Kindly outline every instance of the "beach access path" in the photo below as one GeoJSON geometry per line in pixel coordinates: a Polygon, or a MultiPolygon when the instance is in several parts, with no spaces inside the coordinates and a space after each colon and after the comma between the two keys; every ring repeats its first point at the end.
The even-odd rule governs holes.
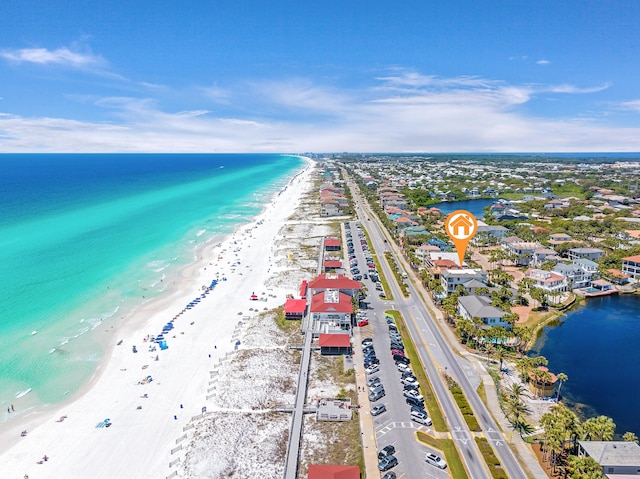
{"type": "Polygon", "coordinates": [[[86,391],[70,403],[18,419],[0,433],[0,470],[3,478],[22,478],[26,473],[31,478],[99,479],[152,477],[164,478],[173,471],[168,465],[176,459],[170,452],[192,417],[201,414],[204,406],[216,407],[206,399],[209,372],[234,346],[232,340],[234,329],[243,312],[256,305],[269,309],[282,305],[289,291],[273,289],[266,294],[266,281],[273,272],[274,241],[283,223],[295,210],[313,170],[307,167],[304,173],[295,177],[274,199],[252,224],[242,227],[220,244],[207,246],[197,263],[183,271],[174,294],[144,304],[129,318],[113,329],[106,326],[102,332],[113,346],[86,391]],[[151,351],[152,343],[143,339],[158,333],[176,315],[174,329],[165,336],[169,349],[151,351]],[[186,305],[201,294],[216,278],[218,284],[193,308],[185,310],[186,305]],[[250,296],[255,292],[263,301],[251,301],[250,296]],[[29,432],[24,438],[19,434],[23,429],[29,432]]]}

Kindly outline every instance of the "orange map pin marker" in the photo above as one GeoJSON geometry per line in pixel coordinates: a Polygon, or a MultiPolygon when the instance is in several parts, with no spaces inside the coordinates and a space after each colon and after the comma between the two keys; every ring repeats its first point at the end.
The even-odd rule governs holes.
{"type": "Polygon", "coordinates": [[[451,239],[457,251],[460,265],[462,267],[466,250],[469,242],[477,232],[478,226],[476,218],[469,212],[465,210],[456,210],[448,215],[445,224],[446,233],[451,239]]]}

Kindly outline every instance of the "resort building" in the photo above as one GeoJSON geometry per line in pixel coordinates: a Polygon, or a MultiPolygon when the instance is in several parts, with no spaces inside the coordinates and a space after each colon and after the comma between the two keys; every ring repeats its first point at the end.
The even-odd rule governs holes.
{"type": "Polygon", "coordinates": [[[353,297],[357,292],[361,290],[362,286],[360,282],[348,278],[342,274],[332,273],[325,273],[319,275],[313,280],[307,284],[307,289],[312,295],[330,289],[339,291],[353,297]]]}
{"type": "Polygon", "coordinates": [[[602,468],[602,472],[607,475],[614,474],[629,476],[638,476],[640,473],[640,446],[634,442],[612,441],[578,441],[578,457],[592,457],[602,468]]]}
{"type": "Polygon", "coordinates": [[[525,272],[525,277],[532,280],[534,286],[542,289],[548,293],[567,291],[568,286],[566,277],[563,275],[556,272],[536,269],[530,269],[525,272]]]}
{"type": "Polygon", "coordinates": [[[495,326],[500,326],[506,329],[511,329],[511,325],[502,319],[506,313],[502,310],[491,305],[491,298],[486,296],[472,295],[468,296],[462,296],[458,298],[458,313],[464,318],[468,320],[473,320],[473,318],[478,318],[482,321],[483,325],[487,328],[495,326]]]}
{"type": "Polygon", "coordinates": [[[635,255],[637,256],[626,257],[622,259],[622,273],[633,279],[640,277],[640,255],[635,255]]]}

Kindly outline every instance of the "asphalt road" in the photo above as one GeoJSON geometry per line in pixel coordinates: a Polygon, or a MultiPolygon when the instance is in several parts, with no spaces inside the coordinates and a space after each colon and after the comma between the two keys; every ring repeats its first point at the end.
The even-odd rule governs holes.
{"type": "MultiPolygon", "coordinates": [[[[489,478],[490,474],[479,450],[443,379],[441,372],[444,368],[458,382],[475,413],[484,435],[491,444],[508,476],[513,479],[526,479],[526,475],[509,447],[492,417],[478,395],[468,376],[473,376],[473,370],[464,359],[458,357],[452,350],[412,284],[408,284],[410,294],[409,298],[404,298],[386,261],[380,261],[385,276],[392,290],[394,300],[381,302],[374,297],[371,304],[376,308],[396,309],[401,312],[406,321],[411,335],[444,413],[453,438],[457,443],[458,448],[472,478],[489,478]]],[[[373,249],[380,258],[384,258],[384,251],[391,251],[399,265],[398,254],[384,241],[384,234],[353,185],[349,185],[358,214],[364,227],[369,234],[373,249]]]]}

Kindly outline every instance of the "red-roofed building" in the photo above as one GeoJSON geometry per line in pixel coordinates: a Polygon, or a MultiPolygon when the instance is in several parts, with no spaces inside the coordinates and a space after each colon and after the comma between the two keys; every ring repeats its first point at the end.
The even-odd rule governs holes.
{"type": "Polygon", "coordinates": [[[351,296],[354,296],[362,287],[361,283],[348,278],[342,274],[328,273],[318,275],[314,280],[312,280],[308,285],[310,293],[313,294],[324,291],[328,289],[333,289],[338,290],[351,296]]]}
{"type": "Polygon", "coordinates": [[[360,479],[360,470],[358,466],[330,465],[320,465],[310,464],[308,467],[308,479],[360,479]]]}
{"type": "Polygon", "coordinates": [[[326,238],[324,242],[324,245],[325,251],[340,251],[341,247],[340,244],[340,240],[337,238],[326,238]]]}
{"type": "Polygon", "coordinates": [[[324,270],[325,272],[329,272],[332,270],[342,269],[343,266],[341,261],[337,260],[325,260],[323,266],[324,266],[324,270]]]}
{"type": "Polygon", "coordinates": [[[309,311],[313,326],[314,333],[326,333],[350,331],[352,319],[353,307],[350,296],[337,290],[329,289],[318,293],[313,294],[309,311]]]}
{"type": "Polygon", "coordinates": [[[640,254],[635,256],[622,258],[622,273],[623,273],[634,279],[640,277],[640,254]]]}
{"type": "Polygon", "coordinates": [[[307,293],[308,284],[306,280],[303,280],[301,284],[300,290],[300,294],[298,295],[302,298],[305,298],[307,293]]]}
{"type": "Polygon", "coordinates": [[[307,304],[307,299],[287,299],[284,306],[285,319],[295,320],[300,319],[304,316],[306,310],[307,304]]]}
{"type": "Polygon", "coordinates": [[[322,355],[347,355],[351,354],[351,343],[349,334],[340,333],[334,334],[327,334],[321,333],[319,336],[319,341],[318,343],[320,347],[322,355]]]}

